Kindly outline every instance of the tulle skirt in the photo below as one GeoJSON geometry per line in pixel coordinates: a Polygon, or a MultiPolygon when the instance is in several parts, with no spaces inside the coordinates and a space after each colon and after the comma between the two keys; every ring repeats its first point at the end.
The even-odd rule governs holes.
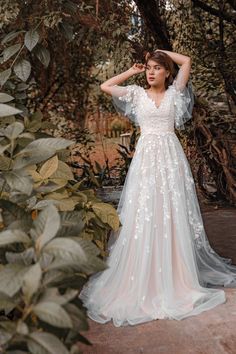
{"type": "Polygon", "coordinates": [[[109,255],[106,261],[109,267],[104,271],[93,274],[83,288],[79,296],[87,310],[88,316],[96,322],[105,323],[112,320],[115,326],[133,325],[157,319],[170,319],[181,320],[190,316],[197,315],[226,301],[225,292],[218,287],[236,287],[236,266],[231,264],[231,259],[221,257],[210,247],[204,228],[191,169],[185,154],[178,138],[174,132],[141,134],[123,188],[117,209],[122,225],[119,230],[111,233],[108,245],[109,255]]]}

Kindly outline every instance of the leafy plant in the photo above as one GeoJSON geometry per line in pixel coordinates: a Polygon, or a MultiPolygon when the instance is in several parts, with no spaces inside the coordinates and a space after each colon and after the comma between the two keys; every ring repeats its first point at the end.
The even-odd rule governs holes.
{"type": "MultiPolygon", "coordinates": [[[[0,132],[0,188],[1,192],[0,207],[1,212],[0,255],[0,310],[4,311],[0,319],[1,334],[0,339],[0,348],[7,353],[18,350],[35,353],[75,353],[79,351],[76,342],[80,340],[91,345],[78,331],[88,329],[86,314],[78,298],[79,291],[90,274],[106,269],[106,264],[102,260],[106,253],[106,244],[108,233],[111,228],[115,230],[119,228],[119,218],[112,205],[101,202],[96,196],[93,190],[81,188],[82,181],[77,182],[66,161],[71,152],[67,149],[75,142],[61,138],[54,138],[43,132],[43,123],[39,112],[23,119],[13,116],[22,112],[6,103],[1,104],[2,125],[0,132]]],[[[11,101],[13,97],[1,95],[2,102],[11,101]]]]}
{"type": "Polygon", "coordinates": [[[79,163],[75,162],[71,163],[71,166],[82,171],[79,177],[83,179],[83,185],[89,188],[100,188],[105,185],[113,185],[115,177],[113,172],[117,170],[116,166],[109,167],[109,161],[104,150],[103,149],[104,154],[105,164],[103,165],[99,164],[96,160],[93,164],[91,157],[94,152],[95,148],[94,140],[92,135],[87,128],[80,130],[79,128],[74,136],[76,140],[77,144],[77,148],[74,149],[74,156],[79,156],[83,163],[79,163]]]}
{"type": "Polygon", "coordinates": [[[125,145],[119,144],[120,148],[121,149],[117,149],[118,152],[121,156],[122,157],[117,159],[120,165],[119,174],[119,182],[122,186],[124,183],[125,179],[134,154],[135,150],[136,143],[139,136],[139,133],[138,133],[136,128],[134,128],[130,137],[129,144],[127,148],[125,145]]]}

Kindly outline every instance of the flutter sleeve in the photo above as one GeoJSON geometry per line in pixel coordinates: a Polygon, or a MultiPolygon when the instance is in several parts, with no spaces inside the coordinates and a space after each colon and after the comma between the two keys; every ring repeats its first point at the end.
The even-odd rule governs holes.
{"type": "Polygon", "coordinates": [[[127,117],[137,126],[139,126],[138,119],[137,121],[136,107],[137,89],[137,85],[133,84],[125,86],[123,86],[115,85],[111,87],[112,98],[113,100],[113,104],[117,112],[127,117]]]}
{"type": "Polygon", "coordinates": [[[174,90],[174,94],[175,116],[175,128],[179,130],[181,130],[185,129],[185,123],[191,119],[192,117],[192,112],[194,104],[194,91],[192,83],[190,79],[189,78],[188,82],[186,86],[183,82],[183,74],[181,68],[180,68],[176,77],[173,83],[174,90]]]}

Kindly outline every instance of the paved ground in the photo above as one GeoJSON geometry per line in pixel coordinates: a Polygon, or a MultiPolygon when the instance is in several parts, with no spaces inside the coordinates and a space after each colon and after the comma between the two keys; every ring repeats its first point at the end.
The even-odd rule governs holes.
{"type": "MultiPolygon", "coordinates": [[[[81,333],[93,343],[93,346],[79,345],[84,354],[137,354],[141,353],[148,354],[236,354],[236,338],[235,334],[236,322],[236,289],[225,289],[227,302],[197,316],[193,316],[182,321],[166,320],[158,320],[134,326],[129,326],[116,328],[111,322],[103,325],[95,322],[89,319],[90,330],[81,333]]],[[[220,255],[232,258],[235,265],[236,263],[236,208],[227,208],[201,205],[205,228],[210,242],[212,246],[220,255]]]]}

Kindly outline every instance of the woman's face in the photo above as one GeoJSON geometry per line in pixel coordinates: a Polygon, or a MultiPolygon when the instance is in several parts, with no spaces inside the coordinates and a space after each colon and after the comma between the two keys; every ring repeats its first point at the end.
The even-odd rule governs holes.
{"type": "Polygon", "coordinates": [[[146,77],[147,81],[150,86],[160,86],[164,85],[166,78],[169,74],[169,72],[163,66],[159,64],[156,61],[149,59],[146,66],[146,77]]]}

